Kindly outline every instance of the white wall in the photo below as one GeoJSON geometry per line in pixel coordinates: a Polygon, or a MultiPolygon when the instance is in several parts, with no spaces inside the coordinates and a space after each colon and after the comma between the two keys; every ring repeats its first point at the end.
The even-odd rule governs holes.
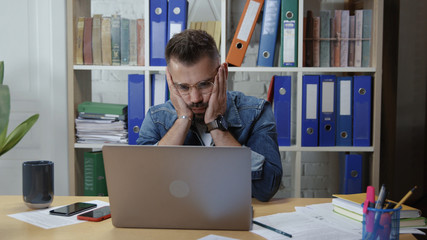
{"type": "Polygon", "coordinates": [[[55,195],[68,195],[67,130],[67,119],[66,102],[67,98],[66,81],[66,9],[65,0],[16,0],[1,4],[0,13],[0,60],[5,61],[5,73],[4,84],[9,86],[11,94],[11,113],[9,125],[9,132],[28,117],[36,113],[40,113],[40,118],[29,132],[18,145],[6,154],[0,157],[0,194],[17,195],[22,194],[22,162],[32,160],[48,160],[53,161],[55,165],[54,169],[55,179],[54,186],[55,195]]]}

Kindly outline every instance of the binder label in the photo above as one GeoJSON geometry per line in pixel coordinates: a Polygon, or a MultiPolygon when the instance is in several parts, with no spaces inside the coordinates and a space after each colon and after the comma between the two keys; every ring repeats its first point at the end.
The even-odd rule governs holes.
{"type": "Polygon", "coordinates": [[[322,85],[323,90],[322,95],[322,112],[324,112],[329,113],[334,112],[334,82],[323,82],[322,85]]]}
{"type": "Polygon", "coordinates": [[[172,38],[174,34],[179,33],[182,31],[182,24],[172,23],[170,25],[170,34],[169,39],[171,39],[172,38]]]}
{"type": "Polygon", "coordinates": [[[251,1],[250,2],[247,9],[246,15],[245,15],[239,32],[237,38],[242,41],[247,42],[253,25],[254,24],[256,23],[255,19],[257,15],[258,10],[260,6],[260,2],[251,1]]]}
{"type": "Polygon", "coordinates": [[[295,20],[284,20],[283,37],[283,44],[282,42],[283,48],[283,62],[285,66],[289,65],[293,65],[295,62],[295,27],[296,25],[295,20]]]}
{"type": "Polygon", "coordinates": [[[151,52],[152,58],[164,58],[165,48],[166,45],[165,38],[161,37],[166,31],[166,22],[154,22],[153,20],[152,25],[152,31],[151,42],[157,44],[153,44],[153,51],[151,52]]]}
{"type": "Polygon", "coordinates": [[[306,104],[306,119],[317,119],[317,84],[307,84],[306,104]]]}
{"type": "Polygon", "coordinates": [[[340,110],[339,115],[351,115],[351,81],[341,81],[340,86],[340,110]]]}

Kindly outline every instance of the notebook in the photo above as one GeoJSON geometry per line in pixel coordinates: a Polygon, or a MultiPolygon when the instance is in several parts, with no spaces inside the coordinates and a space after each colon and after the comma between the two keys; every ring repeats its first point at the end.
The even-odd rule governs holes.
{"type": "Polygon", "coordinates": [[[113,225],[117,227],[146,228],[216,229],[229,230],[250,230],[252,221],[251,194],[251,152],[249,148],[243,147],[215,147],[193,146],[149,146],[109,145],[102,148],[113,225]]]}

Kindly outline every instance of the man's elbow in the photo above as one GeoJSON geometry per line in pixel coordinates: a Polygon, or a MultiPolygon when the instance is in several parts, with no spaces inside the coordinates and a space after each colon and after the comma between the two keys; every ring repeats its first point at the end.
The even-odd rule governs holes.
{"type": "Polygon", "coordinates": [[[276,194],[279,189],[282,177],[282,169],[276,169],[276,171],[272,171],[268,173],[269,174],[264,173],[263,179],[258,180],[254,180],[252,186],[252,196],[258,200],[263,202],[267,202],[268,201],[276,194]]]}

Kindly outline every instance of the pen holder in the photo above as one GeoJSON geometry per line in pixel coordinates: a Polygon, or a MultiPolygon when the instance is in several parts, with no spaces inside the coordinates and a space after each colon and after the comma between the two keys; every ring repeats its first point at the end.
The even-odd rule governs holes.
{"type": "Polygon", "coordinates": [[[400,215],[400,211],[402,207],[395,209],[379,209],[368,207],[367,212],[363,214],[363,234],[362,240],[399,240],[400,215]]]}

